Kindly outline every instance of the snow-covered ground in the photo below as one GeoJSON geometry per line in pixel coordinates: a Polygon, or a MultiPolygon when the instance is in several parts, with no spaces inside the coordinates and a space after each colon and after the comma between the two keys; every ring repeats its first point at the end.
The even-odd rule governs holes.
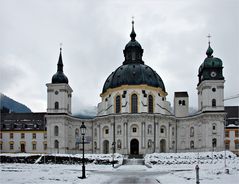
{"type": "MultiPolygon", "coordinates": [[[[93,163],[86,165],[86,172],[87,178],[83,180],[78,178],[81,176],[81,165],[47,164],[0,164],[1,169],[0,176],[0,183],[19,184],[42,184],[46,183],[57,184],[74,184],[83,183],[81,184],[95,183],[99,184],[108,183],[130,183],[135,182],[146,183],[144,182],[167,184],[194,184],[196,183],[195,165],[199,165],[200,184],[239,184],[239,159],[229,152],[226,152],[226,168],[225,168],[224,152],[217,153],[214,153],[213,160],[211,159],[212,153],[200,153],[199,155],[194,153],[166,154],[154,154],[146,155],[145,161],[153,167],[149,168],[143,165],[124,165],[113,169],[111,165],[96,165],[93,163]],[[224,173],[226,169],[229,169],[229,174],[224,173]]],[[[87,155],[87,157],[96,157],[102,159],[102,157],[110,159],[110,155],[87,155]]]]}

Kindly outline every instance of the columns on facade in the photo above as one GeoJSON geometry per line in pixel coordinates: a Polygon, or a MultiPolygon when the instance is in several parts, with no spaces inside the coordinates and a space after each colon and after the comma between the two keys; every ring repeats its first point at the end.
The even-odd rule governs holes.
{"type": "Polygon", "coordinates": [[[124,129],[123,127],[124,131],[123,130],[124,135],[122,136],[124,136],[123,143],[124,141],[124,146],[125,154],[127,154],[128,144],[128,125],[126,121],[124,124],[124,129]]]}
{"type": "Polygon", "coordinates": [[[155,152],[157,152],[159,148],[159,147],[158,144],[159,146],[158,139],[159,141],[159,136],[158,131],[159,133],[158,128],[159,125],[158,122],[155,122],[155,145],[154,143],[155,148],[155,152]]]}
{"type": "Polygon", "coordinates": [[[97,148],[100,152],[101,153],[102,153],[101,146],[101,138],[100,140],[101,134],[101,127],[99,123],[97,126],[97,133],[98,139],[97,143],[98,141],[97,148]]]}
{"type": "Polygon", "coordinates": [[[142,122],[141,125],[142,128],[141,133],[141,137],[142,147],[144,150],[145,146],[145,122],[142,122]]]}

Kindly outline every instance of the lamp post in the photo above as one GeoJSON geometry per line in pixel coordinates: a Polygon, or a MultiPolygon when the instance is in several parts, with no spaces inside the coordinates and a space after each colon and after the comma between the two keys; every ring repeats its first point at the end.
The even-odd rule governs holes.
{"type": "Polygon", "coordinates": [[[86,125],[85,127],[84,122],[82,122],[82,125],[80,127],[82,138],[83,151],[82,166],[82,175],[81,179],[85,179],[86,178],[85,173],[85,165],[84,150],[84,138],[86,131],[86,125]]]}
{"type": "Polygon", "coordinates": [[[114,169],[114,160],[115,146],[115,142],[113,142],[112,145],[112,152],[113,150],[112,159],[112,166],[114,169]]]}

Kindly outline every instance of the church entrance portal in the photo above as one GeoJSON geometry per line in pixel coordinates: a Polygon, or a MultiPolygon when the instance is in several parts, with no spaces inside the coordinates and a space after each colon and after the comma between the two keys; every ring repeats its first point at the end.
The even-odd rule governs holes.
{"type": "Polygon", "coordinates": [[[139,154],[139,143],[137,139],[132,139],[130,143],[130,154],[137,155],[139,154]]]}
{"type": "Polygon", "coordinates": [[[163,138],[160,142],[160,152],[165,153],[166,151],[166,142],[163,138]]]}
{"type": "Polygon", "coordinates": [[[104,154],[108,154],[109,152],[109,141],[108,140],[104,140],[103,145],[103,152],[104,154]]]}

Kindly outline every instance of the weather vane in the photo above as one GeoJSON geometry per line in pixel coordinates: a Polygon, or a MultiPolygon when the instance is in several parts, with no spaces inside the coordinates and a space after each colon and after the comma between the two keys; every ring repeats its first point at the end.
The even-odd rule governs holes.
{"type": "Polygon", "coordinates": [[[62,45],[64,44],[60,43],[60,51],[62,51],[62,45]]]}
{"type": "Polygon", "coordinates": [[[210,32],[207,37],[208,37],[208,42],[210,45],[210,39],[211,37],[210,32]]]}
{"type": "Polygon", "coordinates": [[[132,16],[132,23],[134,23],[134,16],[132,16]]]}

